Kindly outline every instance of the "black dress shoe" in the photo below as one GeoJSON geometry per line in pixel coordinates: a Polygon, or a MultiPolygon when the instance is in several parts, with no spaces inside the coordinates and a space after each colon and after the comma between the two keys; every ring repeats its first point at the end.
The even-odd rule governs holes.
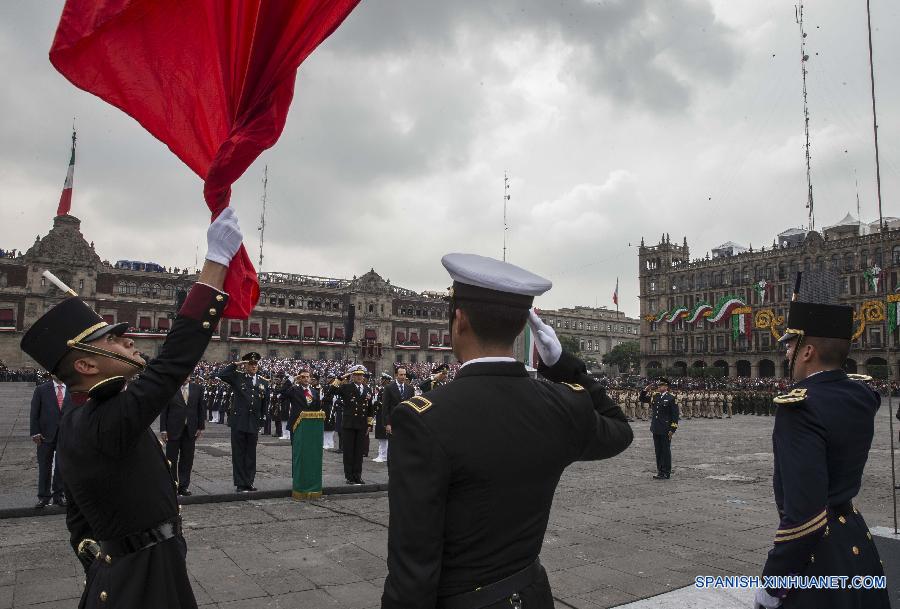
{"type": "Polygon", "coordinates": [[[258,488],[254,487],[255,486],[251,486],[247,488],[247,491],[251,492],[255,492],[258,491],[258,488]]]}
{"type": "Polygon", "coordinates": [[[663,474],[659,473],[655,475],[654,474],[653,479],[657,480],[661,480],[666,479],[666,476],[663,474]]]}
{"type": "Polygon", "coordinates": [[[355,484],[358,485],[364,485],[367,483],[360,478],[357,478],[355,484]]]}
{"type": "Polygon", "coordinates": [[[192,492],[187,489],[183,489],[178,491],[178,495],[183,496],[191,496],[192,492]]]}
{"type": "Polygon", "coordinates": [[[34,509],[41,509],[49,505],[50,504],[50,500],[49,499],[41,498],[34,507],[34,509]]]}
{"type": "Polygon", "coordinates": [[[55,497],[52,499],[52,503],[59,506],[63,507],[67,507],[67,502],[65,498],[66,497],[59,496],[61,497],[55,497]]]}
{"type": "Polygon", "coordinates": [[[241,487],[236,487],[236,492],[240,493],[244,493],[249,492],[250,489],[247,487],[239,486],[241,487]]]}
{"type": "Polygon", "coordinates": [[[346,484],[350,485],[354,485],[356,484],[355,480],[349,479],[351,478],[346,478],[345,481],[346,484]]]}

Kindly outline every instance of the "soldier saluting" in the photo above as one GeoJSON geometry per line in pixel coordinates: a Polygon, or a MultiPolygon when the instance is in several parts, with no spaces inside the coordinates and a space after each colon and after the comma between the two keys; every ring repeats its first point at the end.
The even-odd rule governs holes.
{"type": "MultiPolygon", "coordinates": [[[[780,524],[763,570],[763,576],[884,576],[884,572],[875,543],[862,516],[852,501],[859,491],[874,432],[874,417],[880,405],[880,395],[863,382],[850,378],[841,368],[850,350],[853,322],[853,308],[836,303],[836,280],[824,273],[798,272],[794,296],[789,309],[787,327],[779,342],[786,343],[791,379],[799,379],[786,394],[777,396],[773,438],[774,465],[773,486],[780,524]]],[[[757,591],[755,607],[795,609],[856,609],[888,609],[890,605],[887,589],[761,589],[757,591]]]]}
{"type": "Polygon", "coordinates": [[[535,297],[552,287],[548,280],[505,262],[469,254],[449,254],[441,260],[454,281],[448,300],[452,351],[463,364],[453,382],[403,402],[393,409],[389,470],[389,505],[388,573],[382,598],[382,608],[460,609],[503,608],[551,609],[554,605],[546,572],[538,560],[555,489],[563,470],[573,462],[609,458],[625,449],[634,437],[622,411],[606,395],[602,386],[587,375],[584,363],[563,351],[555,332],[529,311],[535,297]],[[530,378],[523,363],[513,358],[513,343],[530,318],[542,364],[538,370],[553,383],[530,378]]]}
{"type": "Polygon", "coordinates": [[[445,382],[449,371],[449,367],[446,363],[442,363],[435,366],[430,377],[423,382],[418,386],[419,390],[423,393],[429,392],[445,382]]]}
{"type": "Polygon", "coordinates": [[[191,288],[157,358],[146,363],[131,339],[122,336],[129,324],[110,325],[73,293],[36,321],[24,336],[20,347],[41,365],[68,384],[73,406],[64,413],[59,428],[59,467],[64,480],[68,502],[67,521],[71,542],[86,571],[86,585],[78,607],[166,608],[193,608],[197,607],[185,566],[186,545],[183,539],[175,486],[162,449],[150,426],[200,360],[228,299],[221,290],[229,263],[243,240],[233,210],[223,211],[207,230],[208,253],[197,283],[191,288]]]}
{"type": "Polygon", "coordinates": [[[233,389],[233,410],[228,419],[228,425],[231,429],[231,437],[233,480],[238,493],[249,492],[258,490],[254,485],[256,470],[256,452],[259,432],[263,426],[263,420],[268,409],[269,397],[269,380],[258,374],[260,355],[254,351],[244,355],[240,361],[227,365],[216,373],[217,377],[233,389]]]}

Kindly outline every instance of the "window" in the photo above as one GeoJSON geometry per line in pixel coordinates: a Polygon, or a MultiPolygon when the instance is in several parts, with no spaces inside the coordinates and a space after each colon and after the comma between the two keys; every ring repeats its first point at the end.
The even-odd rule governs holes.
{"type": "Polygon", "coordinates": [[[269,329],[269,336],[276,336],[276,337],[281,335],[281,328],[280,324],[270,324],[269,329]]]}
{"type": "Polygon", "coordinates": [[[314,338],[313,329],[311,326],[305,326],[303,329],[303,338],[307,340],[311,340],[314,338]]]}
{"type": "Polygon", "coordinates": [[[326,327],[320,327],[318,331],[318,336],[320,340],[327,340],[329,337],[329,329],[326,327]]]}
{"type": "Polygon", "coordinates": [[[868,336],[869,343],[869,347],[882,347],[882,328],[877,326],[869,327],[869,338],[868,336]]]}
{"type": "Polygon", "coordinates": [[[288,338],[298,338],[299,334],[297,325],[288,325],[288,338]]]}
{"type": "MultiPolygon", "coordinates": [[[[344,340],[344,329],[340,327],[338,327],[334,329],[333,336],[333,340],[344,340]]],[[[339,359],[341,358],[337,358],[335,359],[339,359]]]]}
{"type": "Polygon", "coordinates": [[[0,327],[4,327],[7,328],[15,326],[15,322],[14,309],[10,308],[0,309],[0,327]]]}
{"type": "Polygon", "coordinates": [[[159,318],[157,322],[157,326],[159,330],[163,330],[168,331],[170,327],[170,320],[167,318],[159,318]]]}
{"type": "Polygon", "coordinates": [[[233,336],[241,335],[242,331],[242,323],[239,321],[231,321],[229,325],[229,334],[233,336]]]}
{"type": "Polygon", "coordinates": [[[255,336],[260,336],[261,332],[261,326],[259,322],[251,322],[249,325],[249,330],[248,334],[255,336]]]}
{"type": "Polygon", "coordinates": [[[149,330],[151,326],[151,316],[140,316],[139,319],[139,326],[138,326],[140,330],[149,330]]]}
{"type": "MultiPolygon", "coordinates": [[[[104,322],[105,322],[110,325],[114,325],[115,323],[114,319],[114,315],[110,314],[106,314],[102,315],[104,322]]],[[[2,311],[0,311],[0,321],[4,320],[3,319],[2,311]]]]}

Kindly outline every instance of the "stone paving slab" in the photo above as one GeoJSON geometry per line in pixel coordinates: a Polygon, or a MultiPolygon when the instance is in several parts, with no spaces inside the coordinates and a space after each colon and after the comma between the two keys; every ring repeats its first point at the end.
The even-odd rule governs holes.
{"type": "MultiPolygon", "coordinates": [[[[692,584],[696,575],[758,575],[777,524],[771,486],[771,417],[737,416],[729,420],[684,420],[673,444],[674,475],[671,481],[652,481],[653,449],[647,423],[635,423],[636,441],[626,453],[606,462],[573,464],[560,480],[541,556],[552,583],[558,607],[696,608],[749,606],[747,591],[694,590],[692,584]]],[[[333,496],[305,503],[276,499],[184,506],[189,568],[198,602],[208,608],[325,607],[334,609],[378,607],[385,573],[388,508],[386,493],[362,496],[333,496]]],[[[69,549],[62,516],[0,520],[0,607],[72,607],[78,594],[80,567],[69,549]]],[[[884,407],[877,420],[877,433],[857,503],[871,526],[893,526],[888,419],[893,408],[884,407]]],[[[32,475],[16,471],[13,462],[28,467],[34,449],[10,447],[22,433],[15,409],[9,409],[0,446],[0,489],[33,483],[32,475]]],[[[227,457],[206,452],[198,460],[198,472],[210,481],[226,479],[231,470],[227,457]]],[[[265,450],[269,480],[277,478],[282,450],[276,441],[265,450]]]]}

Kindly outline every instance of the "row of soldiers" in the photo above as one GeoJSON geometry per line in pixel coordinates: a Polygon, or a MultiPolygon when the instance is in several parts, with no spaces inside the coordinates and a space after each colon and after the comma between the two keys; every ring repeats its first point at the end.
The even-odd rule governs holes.
{"type": "MultiPolygon", "coordinates": [[[[762,416],[773,416],[775,411],[775,406],[772,400],[777,394],[776,389],[764,388],[762,389],[693,389],[670,391],[675,396],[682,418],[729,418],[735,414],[742,414],[762,416]]],[[[608,393],[614,402],[621,406],[629,420],[648,420],[651,392],[635,389],[609,389],[608,393]]]]}

